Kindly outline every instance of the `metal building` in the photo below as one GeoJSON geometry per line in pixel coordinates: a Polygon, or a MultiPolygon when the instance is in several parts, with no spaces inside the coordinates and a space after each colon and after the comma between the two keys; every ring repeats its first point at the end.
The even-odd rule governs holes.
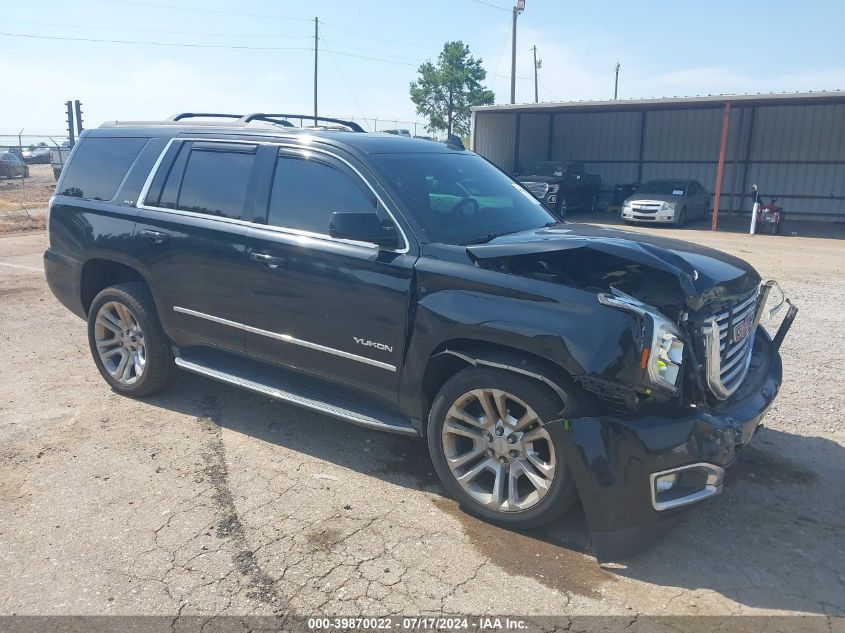
{"type": "Polygon", "coordinates": [[[608,199],[615,185],[642,182],[655,178],[686,178],[698,180],[715,195],[720,186],[720,213],[749,213],[752,203],[750,187],[757,183],[767,202],[773,195],[792,219],[845,222],[845,91],[788,94],[738,95],[632,100],[501,105],[472,108],[471,148],[511,173],[541,160],[583,161],[589,172],[601,175],[603,198],[608,199]]]}

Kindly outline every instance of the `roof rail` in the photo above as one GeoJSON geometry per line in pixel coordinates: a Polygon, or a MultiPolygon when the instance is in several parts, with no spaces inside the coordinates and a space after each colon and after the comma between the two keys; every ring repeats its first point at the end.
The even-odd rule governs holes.
{"type": "Polygon", "coordinates": [[[188,118],[199,118],[203,117],[210,118],[231,118],[240,120],[243,116],[239,114],[206,113],[183,112],[175,115],[169,118],[170,121],[179,121],[188,118]]]}
{"type": "Polygon", "coordinates": [[[356,132],[363,132],[365,131],[361,126],[354,122],[346,120],[328,117],[299,114],[276,114],[254,113],[239,118],[237,122],[244,123],[248,123],[253,120],[266,121],[274,123],[285,124],[277,119],[286,119],[291,118],[305,120],[311,120],[335,123],[342,125],[356,132]]]}

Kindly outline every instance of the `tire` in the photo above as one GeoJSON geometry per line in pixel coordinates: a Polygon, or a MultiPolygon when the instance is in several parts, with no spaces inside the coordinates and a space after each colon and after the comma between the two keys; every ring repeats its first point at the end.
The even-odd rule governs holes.
{"type": "Polygon", "coordinates": [[[567,389],[568,402],[562,413],[561,402],[550,389],[533,380],[515,373],[486,368],[471,367],[461,371],[444,384],[435,399],[430,413],[427,434],[429,449],[435,469],[445,488],[466,512],[489,522],[511,529],[528,529],[548,523],[566,511],[576,499],[575,483],[563,457],[564,431],[562,425],[552,425],[547,429],[540,427],[542,423],[572,415],[578,408],[577,392],[571,387],[567,389]],[[474,393],[486,398],[492,416],[485,416],[483,406],[474,393]],[[500,406],[505,408],[506,424],[501,422],[500,406]],[[495,425],[486,423],[490,417],[497,417],[495,425]],[[475,420],[478,425],[473,427],[467,420],[475,420]],[[516,494],[510,494],[512,480],[516,494]],[[462,485],[457,478],[467,478],[462,485]],[[525,427],[516,426],[524,420],[525,427]],[[503,428],[500,436],[496,426],[503,428]],[[525,468],[531,468],[530,478],[525,468]],[[515,435],[513,444],[508,438],[515,435]]]}
{"type": "Polygon", "coordinates": [[[113,390],[129,396],[145,396],[157,392],[170,381],[175,371],[174,357],[168,340],[161,327],[150,291],[144,283],[130,282],[106,288],[95,297],[90,308],[88,318],[88,333],[89,345],[95,364],[103,377],[113,390]]]}
{"type": "Polygon", "coordinates": [[[594,192],[591,196],[589,204],[588,209],[590,213],[595,213],[598,203],[598,194],[594,192]]]}
{"type": "Polygon", "coordinates": [[[682,227],[686,224],[687,220],[687,208],[686,206],[682,208],[677,221],[677,227],[682,227]]]}

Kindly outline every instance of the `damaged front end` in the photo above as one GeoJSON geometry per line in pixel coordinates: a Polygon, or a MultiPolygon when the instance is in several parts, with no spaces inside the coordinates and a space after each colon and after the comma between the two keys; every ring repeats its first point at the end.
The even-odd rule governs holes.
{"type": "Polygon", "coordinates": [[[680,511],[721,492],[724,470],[751,440],[780,388],[782,372],[779,348],[798,311],[773,280],[762,283],[755,270],[740,259],[692,244],[612,231],[608,234],[592,227],[566,235],[543,234],[543,238],[471,249],[470,254],[479,266],[595,292],[597,308],[626,312],[633,320],[625,337],[613,331],[596,331],[596,347],[601,337],[614,343],[618,358],[572,377],[587,391],[597,396],[596,405],[578,417],[562,421],[568,463],[578,488],[599,560],[606,561],[625,557],[656,538],[680,511]],[[787,305],[788,311],[774,338],[759,324],[768,304],[775,302],[772,314],[787,305]]]}

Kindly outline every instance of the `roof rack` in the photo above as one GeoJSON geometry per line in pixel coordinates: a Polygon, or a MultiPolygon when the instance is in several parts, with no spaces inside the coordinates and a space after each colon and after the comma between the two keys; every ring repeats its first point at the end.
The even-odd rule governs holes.
{"type": "Polygon", "coordinates": [[[241,117],[237,122],[246,124],[254,120],[283,124],[286,123],[290,125],[286,120],[284,123],[278,119],[287,119],[291,118],[303,120],[310,120],[327,122],[339,124],[344,126],[355,132],[364,132],[365,130],[355,122],[336,118],[298,114],[276,114],[254,113],[241,117]]]}
{"type": "Polygon", "coordinates": [[[208,113],[203,113],[183,112],[185,113],[180,113],[173,116],[168,119],[170,121],[179,121],[188,118],[199,118],[203,117],[208,118],[225,118],[240,119],[244,115],[236,114],[208,113]]]}
{"type": "Polygon", "coordinates": [[[355,132],[366,132],[363,128],[355,122],[336,118],[299,114],[280,114],[254,113],[246,115],[217,113],[203,113],[183,112],[170,117],[168,121],[176,122],[191,118],[226,118],[235,119],[234,124],[245,125],[252,121],[262,121],[287,127],[295,127],[287,119],[299,119],[301,123],[306,120],[320,121],[334,123],[344,126],[355,132]]]}

